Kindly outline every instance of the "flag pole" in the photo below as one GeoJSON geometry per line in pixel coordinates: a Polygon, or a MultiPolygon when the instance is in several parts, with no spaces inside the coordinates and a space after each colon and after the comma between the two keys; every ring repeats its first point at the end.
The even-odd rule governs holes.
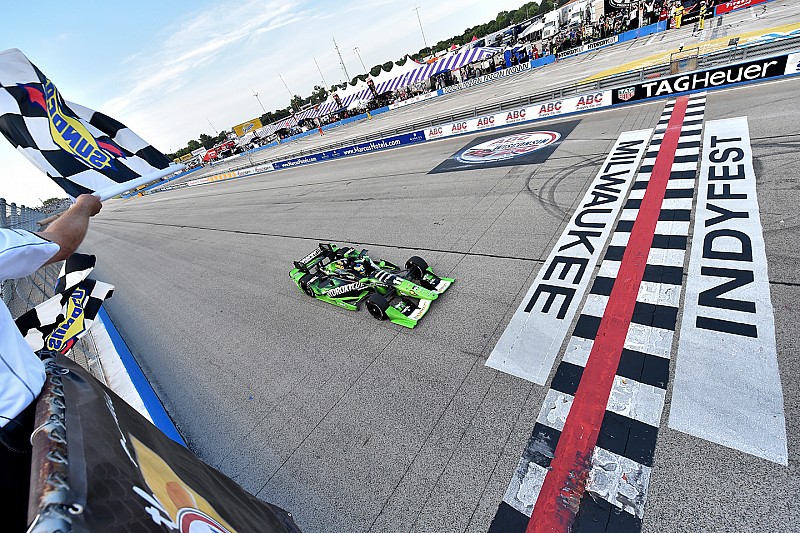
{"type": "MultiPolygon", "coordinates": [[[[141,177],[133,180],[126,181],[92,193],[95,196],[99,197],[102,202],[117,195],[140,186],[151,182],[178,171],[187,168],[182,164],[172,164],[164,169],[141,177]]],[[[37,222],[40,227],[44,227],[55,220],[63,214],[67,210],[59,212],[37,222]]]]}
{"type": "Polygon", "coordinates": [[[104,189],[93,192],[93,195],[99,197],[102,202],[124,192],[134,189],[139,186],[144,185],[178,171],[183,170],[186,166],[182,164],[171,164],[166,168],[150,174],[131,180],[110,186],[104,189]]]}

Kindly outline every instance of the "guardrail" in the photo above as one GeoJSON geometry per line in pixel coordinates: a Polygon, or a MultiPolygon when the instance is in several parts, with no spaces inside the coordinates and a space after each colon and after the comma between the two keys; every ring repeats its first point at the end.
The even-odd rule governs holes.
{"type": "MultiPolygon", "coordinates": [[[[298,158],[313,154],[377,140],[396,135],[424,129],[445,123],[456,122],[513,109],[524,107],[538,102],[561,99],[567,97],[641,82],[671,75],[671,65],[668,61],[660,64],[604,77],[589,81],[574,83],[551,89],[541,91],[498,103],[474,108],[458,112],[436,114],[424,119],[405,123],[368,134],[351,137],[345,140],[320,145],[280,155],[248,153],[246,161],[237,161],[229,166],[217,165],[207,173],[214,174],[241,170],[255,165],[268,164],[289,158],[298,158]]],[[[765,57],[779,52],[800,49],[800,36],[792,36],[750,46],[736,46],[698,56],[698,69],[702,69],[752,58],[765,57]]],[[[569,57],[561,61],[570,61],[569,57]]]]}

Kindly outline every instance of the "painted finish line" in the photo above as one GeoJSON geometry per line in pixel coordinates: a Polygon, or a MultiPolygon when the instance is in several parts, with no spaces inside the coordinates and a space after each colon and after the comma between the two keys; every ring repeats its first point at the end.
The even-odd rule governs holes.
{"type": "Polygon", "coordinates": [[[784,465],[788,462],[783,396],[777,359],[773,308],[771,304],[766,255],[756,193],[756,178],[746,117],[706,122],[703,143],[703,154],[683,316],[679,341],[669,427],[738,450],[784,465]]]}
{"type": "Polygon", "coordinates": [[[575,213],[539,272],[536,278],[486,362],[487,366],[533,382],[540,385],[544,385],[582,299],[612,228],[630,188],[653,130],[647,129],[622,133],[613,147],[575,213]]]}

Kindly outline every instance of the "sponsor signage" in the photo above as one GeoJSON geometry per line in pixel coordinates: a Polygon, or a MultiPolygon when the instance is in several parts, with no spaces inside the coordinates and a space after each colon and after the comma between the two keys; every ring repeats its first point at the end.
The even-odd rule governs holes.
{"type": "Polygon", "coordinates": [[[557,116],[577,112],[600,108],[610,105],[611,99],[611,91],[599,91],[578,96],[536,104],[523,108],[506,111],[492,115],[487,115],[467,120],[427,128],[424,132],[426,140],[432,140],[458,134],[475,132],[495,127],[528,122],[532,120],[557,116]]]}
{"type": "Polygon", "coordinates": [[[767,1],[765,0],[733,0],[728,2],[717,5],[714,12],[715,16],[721,15],[736,10],[745,8],[764,3],[767,1]]]}
{"type": "Polygon", "coordinates": [[[232,127],[237,137],[242,137],[247,134],[253,132],[263,126],[259,117],[252,120],[232,127]]]}
{"type": "Polygon", "coordinates": [[[618,139],[544,264],[488,359],[485,365],[544,386],[574,317],[593,276],[594,271],[633,181],[651,135],[652,129],[624,132],[618,139]]]}
{"type": "Polygon", "coordinates": [[[777,358],[773,307],[771,303],[767,259],[756,191],[756,180],[747,117],[705,122],[698,194],[677,356],[669,427],[781,464],[787,465],[787,445],[782,390],[777,358]]]}
{"type": "Polygon", "coordinates": [[[800,73],[800,53],[792,53],[787,56],[787,62],[784,74],[789,75],[796,74],[800,73]]]}
{"type": "Polygon", "coordinates": [[[615,104],[663,96],[669,96],[684,92],[708,89],[739,83],[776,77],[785,74],[787,63],[787,56],[779,56],[702,71],[655,80],[613,90],[613,103],[615,104]]]}
{"type": "Polygon", "coordinates": [[[357,155],[424,141],[426,132],[420,131],[416,131],[411,133],[398,135],[395,136],[341,148],[326,151],[310,155],[271,163],[275,169],[282,169],[344,157],[353,155],[357,155]]]}
{"type": "Polygon", "coordinates": [[[611,37],[599,40],[558,53],[557,56],[559,59],[598,49],[618,42],[618,36],[611,37]]]}
{"type": "Polygon", "coordinates": [[[499,133],[482,136],[472,140],[460,150],[434,168],[430,173],[450,172],[455,171],[504,166],[512,166],[543,163],[548,158],[561,142],[577,126],[578,120],[550,125],[539,130],[499,133]]]}
{"type": "Polygon", "coordinates": [[[493,80],[505,77],[529,70],[530,70],[530,61],[522,64],[513,66],[496,72],[492,73],[468,80],[459,84],[441,89],[442,94],[447,94],[464,89],[493,80]]]}

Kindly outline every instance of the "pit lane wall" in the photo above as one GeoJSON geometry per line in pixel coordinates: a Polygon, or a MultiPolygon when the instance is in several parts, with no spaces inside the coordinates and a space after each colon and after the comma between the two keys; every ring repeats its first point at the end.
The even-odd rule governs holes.
{"type": "Polygon", "coordinates": [[[332,160],[464,134],[478,132],[506,126],[524,124],[546,119],[645,101],[666,98],[677,95],[783,78],[800,74],[800,52],[793,53],[641,82],[627,86],[582,94],[566,98],[541,102],[524,107],[433,126],[425,129],[284,160],[277,161],[160,188],[153,192],[248,176],[255,174],[332,160]]]}

